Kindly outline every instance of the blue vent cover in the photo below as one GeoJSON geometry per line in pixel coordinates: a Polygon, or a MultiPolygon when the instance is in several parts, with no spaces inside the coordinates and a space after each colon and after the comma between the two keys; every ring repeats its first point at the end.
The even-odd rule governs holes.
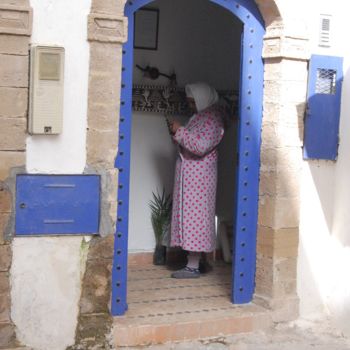
{"type": "Polygon", "coordinates": [[[341,92],[343,77],[342,66],[343,68],[343,58],[339,57],[316,55],[312,55],[309,67],[308,96],[308,104],[305,119],[304,142],[304,159],[315,159],[336,160],[338,151],[338,142],[341,96],[341,92]]]}
{"type": "Polygon", "coordinates": [[[17,175],[16,184],[16,236],[40,235],[95,234],[99,233],[100,199],[100,176],[96,175],[27,175],[17,175]]]}

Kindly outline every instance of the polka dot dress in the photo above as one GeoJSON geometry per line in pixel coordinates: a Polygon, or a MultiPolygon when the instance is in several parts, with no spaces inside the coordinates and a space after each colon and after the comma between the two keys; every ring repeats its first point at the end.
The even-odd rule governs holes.
{"type": "Polygon", "coordinates": [[[216,245],[215,238],[215,209],[217,174],[217,165],[218,155],[216,147],[220,142],[224,132],[222,120],[218,112],[215,107],[211,107],[195,115],[185,127],[180,127],[174,136],[174,140],[178,143],[180,150],[176,165],[173,198],[173,207],[171,229],[171,245],[182,247],[184,250],[196,252],[210,252],[214,250],[216,245]]]}

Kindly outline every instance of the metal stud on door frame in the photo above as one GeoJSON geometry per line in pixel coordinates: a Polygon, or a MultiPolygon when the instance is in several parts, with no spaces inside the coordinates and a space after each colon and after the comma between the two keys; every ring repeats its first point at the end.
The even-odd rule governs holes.
{"type": "MultiPolygon", "coordinates": [[[[255,285],[256,237],[258,210],[258,199],[260,155],[262,108],[263,84],[263,67],[262,54],[263,36],[265,32],[262,18],[256,5],[253,0],[210,0],[226,9],[241,20],[243,24],[242,50],[241,59],[240,103],[239,114],[240,119],[239,132],[239,162],[235,202],[236,206],[234,215],[235,220],[233,263],[232,303],[246,303],[252,300],[255,285]]],[[[132,106],[132,88],[134,12],[151,2],[150,0],[136,0],[127,2],[125,6],[125,15],[128,19],[128,40],[123,47],[120,126],[118,154],[116,162],[116,166],[119,170],[118,211],[112,278],[112,315],[123,315],[127,309],[127,280],[128,228],[130,156],[132,106]]]]}

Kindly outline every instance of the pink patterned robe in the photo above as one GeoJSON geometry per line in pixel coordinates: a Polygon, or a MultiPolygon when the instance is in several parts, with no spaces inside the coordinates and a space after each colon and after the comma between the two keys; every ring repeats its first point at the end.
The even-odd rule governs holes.
{"type": "Polygon", "coordinates": [[[214,106],[206,109],[196,114],[185,127],[180,127],[174,136],[174,140],[178,143],[180,149],[179,156],[176,163],[171,230],[171,246],[179,246],[188,251],[199,252],[210,252],[214,250],[216,245],[215,236],[215,210],[217,175],[217,166],[218,152],[216,147],[220,142],[224,133],[224,129],[222,119],[219,110],[214,106]]]}

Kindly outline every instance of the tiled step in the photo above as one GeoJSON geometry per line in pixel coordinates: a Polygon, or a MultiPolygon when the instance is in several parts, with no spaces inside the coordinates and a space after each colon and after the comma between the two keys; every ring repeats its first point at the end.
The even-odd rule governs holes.
{"type": "Polygon", "coordinates": [[[125,316],[115,318],[113,335],[115,346],[133,346],[155,344],[173,341],[192,340],[214,336],[255,331],[259,329],[265,329],[271,325],[271,320],[267,310],[253,303],[246,305],[233,305],[230,300],[231,281],[230,265],[217,264],[211,272],[202,276],[198,279],[178,280],[169,278],[171,271],[164,267],[156,267],[152,265],[145,265],[141,267],[133,266],[129,268],[128,301],[129,309],[125,316]]]}

